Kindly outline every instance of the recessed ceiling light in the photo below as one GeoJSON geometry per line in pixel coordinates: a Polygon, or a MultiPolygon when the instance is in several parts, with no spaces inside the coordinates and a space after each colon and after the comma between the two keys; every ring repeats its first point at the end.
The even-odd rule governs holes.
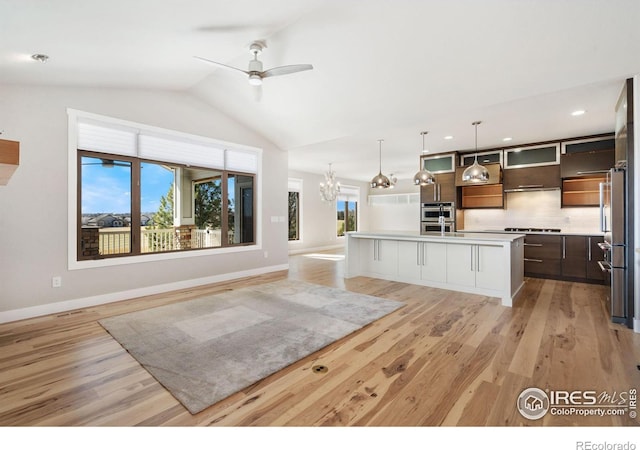
{"type": "Polygon", "coordinates": [[[449,140],[453,139],[453,136],[449,135],[444,137],[445,140],[449,140]]]}
{"type": "Polygon", "coordinates": [[[44,63],[49,59],[49,56],[44,54],[35,54],[31,55],[31,57],[33,60],[44,63]]]}
{"type": "Polygon", "coordinates": [[[512,137],[506,137],[502,139],[504,140],[502,141],[507,142],[512,140],[512,137]]]}
{"type": "Polygon", "coordinates": [[[576,110],[571,113],[572,116],[580,116],[584,114],[585,114],[586,111],[584,110],[576,110]]]}

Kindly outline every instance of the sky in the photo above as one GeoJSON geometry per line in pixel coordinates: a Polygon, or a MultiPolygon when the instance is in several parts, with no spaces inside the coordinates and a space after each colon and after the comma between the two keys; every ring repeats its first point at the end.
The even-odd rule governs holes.
{"type": "MultiPolygon", "coordinates": [[[[82,214],[99,213],[131,213],[131,170],[130,163],[123,161],[118,161],[112,166],[104,165],[100,158],[82,157],[82,214]]],[[[144,213],[157,211],[160,203],[160,198],[167,194],[170,186],[174,179],[173,171],[157,164],[143,163],[141,179],[142,188],[141,211],[144,213]]]]}

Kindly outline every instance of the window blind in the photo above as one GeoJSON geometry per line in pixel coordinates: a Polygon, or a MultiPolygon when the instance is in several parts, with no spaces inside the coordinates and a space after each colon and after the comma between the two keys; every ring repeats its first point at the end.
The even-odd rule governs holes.
{"type": "Polygon", "coordinates": [[[250,173],[257,173],[258,165],[258,161],[257,154],[253,152],[237,150],[227,149],[226,154],[225,169],[235,171],[250,173]]]}
{"type": "Polygon", "coordinates": [[[302,185],[303,181],[304,180],[300,179],[289,178],[288,181],[288,191],[291,192],[301,192],[302,190],[302,185]]]}
{"type": "Polygon", "coordinates": [[[106,126],[87,121],[78,121],[78,148],[84,150],[115,154],[127,156],[136,156],[137,150],[136,139],[137,141],[137,131],[132,129],[128,129],[124,127],[106,126]]]}
{"type": "Polygon", "coordinates": [[[247,149],[229,148],[225,149],[222,144],[217,145],[213,142],[201,142],[196,139],[191,140],[187,137],[183,138],[167,135],[142,128],[128,127],[124,125],[103,122],[88,118],[80,118],[77,123],[78,129],[78,149],[134,157],[156,161],[207,168],[223,169],[246,173],[258,173],[258,152],[247,149]]]}
{"type": "Polygon", "coordinates": [[[144,134],[140,134],[138,143],[139,147],[138,152],[139,157],[159,161],[176,163],[191,166],[196,166],[222,169],[224,166],[224,150],[213,146],[188,141],[171,139],[159,136],[144,134]]]}
{"type": "Polygon", "coordinates": [[[337,200],[340,201],[347,201],[358,202],[360,195],[360,188],[355,186],[349,186],[341,185],[339,195],[338,193],[337,200]]]}

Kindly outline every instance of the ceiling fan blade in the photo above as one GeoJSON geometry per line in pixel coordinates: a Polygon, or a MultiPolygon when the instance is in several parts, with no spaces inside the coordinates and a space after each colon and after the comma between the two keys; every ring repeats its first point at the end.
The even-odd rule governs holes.
{"type": "Polygon", "coordinates": [[[204,58],[196,56],[193,57],[197,59],[217,66],[222,68],[241,72],[248,75],[250,73],[246,71],[235,67],[230,66],[204,58]]]}
{"type": "Polygon", "coordinates": [[[268,70],[261,73],[261,78],[290,74],[313,69],[313,66],[310,64],[299,64],[295,65],[291,65],[276,67],[268,70]]]}

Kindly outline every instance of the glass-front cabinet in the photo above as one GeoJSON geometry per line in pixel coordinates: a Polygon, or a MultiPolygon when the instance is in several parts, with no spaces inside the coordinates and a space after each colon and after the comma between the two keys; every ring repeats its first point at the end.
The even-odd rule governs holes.
{"type": "Polygon", "coordinates": [[[448,153],[446,154],[439,154],[431,156],[421,156],[421,167],[429,171],[434,174],[445,173],[450,173],[455,172],[456,163],[456,159],[457,153],[448,153]]]}
{"type": "Polygon", "coordinates": [[[504,150],[504,169],[512,169],[530,167],[556,165],[560,164],[560,143],[547,144],[525,147],[516,148],[504,150]]]}
{"type": "Polygon", "coordinates": [[[478,162],[479,164],[496,163],[500,163],[501,166],[503,162],[503,150],[495,150],[493,151],[482,152],[476,153],[468,153],[460,155],[460,166],[469,166],[473,164],[477,154],[478,162]]]}

